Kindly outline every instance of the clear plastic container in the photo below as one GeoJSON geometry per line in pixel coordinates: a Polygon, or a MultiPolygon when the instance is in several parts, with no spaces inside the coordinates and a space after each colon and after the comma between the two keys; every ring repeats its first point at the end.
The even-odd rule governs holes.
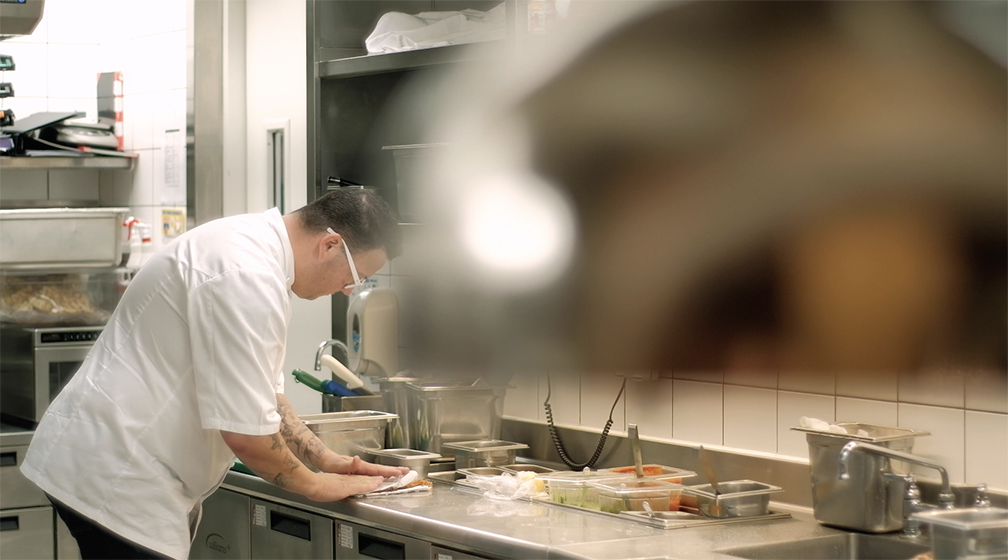
{"type": "Polygon", "coordinates": [[[35,272],[16,269],[5,270],[0,273],[0,321],[13,325],[33,327],[92,325],[102,325],[106,323],[121,297],[124,287],[125,270],[117,268],[95,269],[77,269],[55,272],[35,272]]]}
{"type": "Polygon", "coordinates": [[[632,480],[633,476],[616,473],[603,473],[599,471],[563,471],[545,474],[538,476],[546,482],[546,488],[552,502],[597,510],[600,510],[598,489],[589,484],[597,482],[617,482],[621,480],[632,480]]]}
{"type": "MultiPolygon", "coordinates": [[[[695,472],[674,467],[652,464],[643,465],[644,477],[672,483],[681,483],[683,479],[696,476],[695,472]]],[[[636,469],[634,465],[602,469],[601,472],[606,472],[636,475],[636,469]]]]}
{"type": "Polygon", "coordinates": [[[645,511],[644,503],[647,502],[652,511],[677,511],[682,490],[682,485],[653,479],[636,477],[631,479],[589,483],[597,492],[599,507],[601,511],[611,513],[619,513],[623,511],[645,511]],[[671,509],[674,502],[675,510],[671,509]]]}

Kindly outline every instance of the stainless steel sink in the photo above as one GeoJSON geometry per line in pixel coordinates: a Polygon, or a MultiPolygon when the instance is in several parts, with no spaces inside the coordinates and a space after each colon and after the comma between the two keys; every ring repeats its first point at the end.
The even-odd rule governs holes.
{"type": "Polygon", "coordinates": [[[789,541],[738,547],[718,550],[719,553],[755,560],[785,559],[824,560],[842,559],[847,560],[874,559],[884,560],[910,559],[919,554],[930,550],[930,546],[923,543],[904,540],[895,535],[887,536],[857,533],[844,533],[832,535],[789,541]]]}

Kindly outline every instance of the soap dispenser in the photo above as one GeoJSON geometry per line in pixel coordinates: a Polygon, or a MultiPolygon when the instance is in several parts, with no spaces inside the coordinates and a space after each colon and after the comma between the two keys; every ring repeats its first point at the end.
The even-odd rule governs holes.
{"type": "Polygon", "coordinates": [[[398,372],[398,308],[395,292],[387,288],[373,288],[355,292],[351,297],[347,314],[347,328],[349,337],[348,352],[349,369],[357,374],[378,377],[392,377],[398,372]]]}

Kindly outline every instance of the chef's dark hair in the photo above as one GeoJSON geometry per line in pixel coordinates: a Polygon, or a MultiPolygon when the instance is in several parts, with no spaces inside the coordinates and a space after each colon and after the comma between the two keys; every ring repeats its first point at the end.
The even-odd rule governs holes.
{"type": "Polygon", "coordinates": [[[304,228],[311,232],[325,232],[327,228],[331,228],[342,236],[352,250],[369,250],[379,248],[384,250],[389,260],[402,253],[401,233],[398,224],[398,216],[388,203],[372,190],[361,188],[340,188],[324,195],[296,211],[304,228]]]}

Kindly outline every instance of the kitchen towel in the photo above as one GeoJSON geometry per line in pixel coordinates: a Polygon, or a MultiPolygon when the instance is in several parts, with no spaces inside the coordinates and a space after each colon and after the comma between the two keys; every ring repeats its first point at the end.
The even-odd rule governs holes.
{"type": "Polygon", "coordinates": [[[504,4],[502,3],[487,12],[470,9],[460,11],[424,12],[414,15],[398,12],[389,12],[380,17],[375,28],[365,41],[365,45],[369,54],[396,52],[424,48],[483,41],[504,39],[504,4]]]}

